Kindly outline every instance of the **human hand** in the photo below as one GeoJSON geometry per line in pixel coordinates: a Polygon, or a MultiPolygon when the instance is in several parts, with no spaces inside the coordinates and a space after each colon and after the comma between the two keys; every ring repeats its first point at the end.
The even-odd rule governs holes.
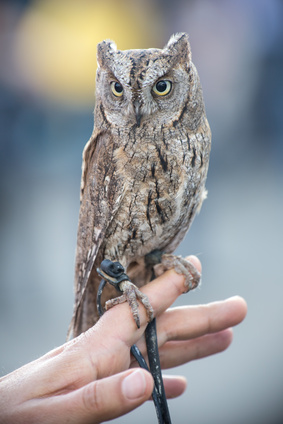
{"type": "MultiPolygon", "coordinates": [[[[136,365],[130,354],[130,348],[135,342],[144,354],[145,346],[143,334],[147,323],[146,313],[141,306],[140,311],[141,328],[137,329],[127,304],[121,304],[109,310],[94,327],[75,339],[53,350],[37,360],[28,364],[0,379],[0,400],[1,422],[6,423],[97,423],[118,417],[134,409],[150,398],[153,387],[153,379],[147,371],[137,368],[130,368],[136,365]]],[[[170,270],[143,288],[142,291],[147,294],[157,317],[158,340],[160,347],[160,356],[162,368],[168,368],[182,364],[191,360],[217,353],[227,348],[232,340],[232,331],[229,327],[236,325],[242,321],[246,314],[246,305],[243,299],[235,297],[222,302],[216,302],[207,305],[167,309],[183,291],[183,277],[170,270]]],[[[185,391],[186,382],[183,377],[164,377],[164,383],[167,397],[176,397],[185,391]]],[[[189,258],[200,271],[200,263],[196,257],[189,258]]]]}

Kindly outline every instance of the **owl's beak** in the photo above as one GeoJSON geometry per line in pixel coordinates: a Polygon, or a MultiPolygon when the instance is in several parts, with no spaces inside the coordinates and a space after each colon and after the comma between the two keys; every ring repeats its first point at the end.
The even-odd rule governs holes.
{"type": "Polygon", "coordinates": [[[135,100],[134,105],[135,114],[136,118],[136,123],[138,127],[140,126],[140,122],[141,122],[142,115],[140,111],[141,106],[138,100],[135,100]]]}

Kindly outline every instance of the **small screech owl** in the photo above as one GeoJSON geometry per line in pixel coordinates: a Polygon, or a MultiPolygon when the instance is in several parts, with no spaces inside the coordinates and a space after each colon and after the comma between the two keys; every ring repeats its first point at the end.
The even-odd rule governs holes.
{"type": "MultiPolygon", "coordinates": [[[[103,259],[118,261],[125,267],[133,283],[140,287],[150,280],[152,270],[145,262],[145,255],[157,249],[166,254],[171,254],[182,240],[206,196],[205,183],[208,168],[211,138],[210,128],[206,117],[201,87],[196,68],[192,62],[188,36],[183,33],[171,37],[164,49],[131,50],[119,51],[112,41],[103,41],[98,45],[97,56],[98,62],[94,129],[91,137],[84,149],[81,188],[81,200],[77,241],[75,276],[75,301],[74,314],[70,327],[71,336],[76,336],[90,327],[97,321],[96,295],[100,279],[96,271],[103,259]]],[[[116,295],[115,289],[110,285],[104,293],[104,301],[116,295]]]]}

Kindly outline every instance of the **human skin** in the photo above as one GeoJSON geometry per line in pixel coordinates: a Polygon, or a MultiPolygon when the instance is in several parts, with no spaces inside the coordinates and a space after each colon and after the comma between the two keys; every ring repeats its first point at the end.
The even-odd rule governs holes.
{"type": "MultiPolygon", "coordinates": [[[[130,346],[136,343],[144,355],[146,355],[144,333],[147,323],[146,313],[143,307],[139,308],[141,327],[137,328],[127,304],[120,304],[107,311],[96,325],[78,337],[51,351],[42,357],[1,378],[0,383],[0,401],[1,423],[81,423],[97,423],[118,417],[136,408],[150,398],[153,387],[153,377],[146,371],[139,368],[130,353],[130,346]]],[[[141,289],[148,296],[157,319],[158,340],[162,369],[169,368],[225,350],[232,341],[232,327],[240,323],[245,317],[247,310],[246,302],[238,296],[223,301],[202,305],[168,309],[184,290],[184,277],[171,269],[141,289]]],[[[186,389],[186,380],[180,376],[163,377],[167,398],[179,397],[186,389]]],[[[201,271],[200,261],[194,256],[187,258],[201,271]]]]}

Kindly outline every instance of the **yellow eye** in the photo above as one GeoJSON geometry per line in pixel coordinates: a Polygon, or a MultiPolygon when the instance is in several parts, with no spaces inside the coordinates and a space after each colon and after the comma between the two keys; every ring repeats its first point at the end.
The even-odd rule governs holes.
{"type": "Polygon", "coordinates": [[[111,89],[113,94],[117,97],[121,97],[123,94],[123,89],[122,85],[118,82],[116,81],[112,81],[110,85],[111,85],[111,89]]]}
{"type": "Polygon", "coordinates": [[[171,90],[172,86],[172,84],[170,81],[166,80],[159,80],[153,87],[153,92],[158,95],[160,96],[164,96],[168,94],[171,90]]]}

